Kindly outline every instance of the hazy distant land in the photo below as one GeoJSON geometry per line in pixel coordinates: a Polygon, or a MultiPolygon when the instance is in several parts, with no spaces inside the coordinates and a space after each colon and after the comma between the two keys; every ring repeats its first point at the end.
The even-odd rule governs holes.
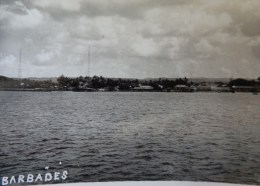
{"type": "Polygon", "coordinates": [[[45,77],[15,78],[11,78],[3,76],[0,76],[0,90],[17,90],[58,91],[126,91],[140,91],[173,92],[193,92],[200,91],[227,92],[260,92],[260,77],[256,79],[245,79],[239,78],[235,79],[229,78],[186,78],[188,77],[180,78],[147,78],[143,79],[127,78],[108,78],[100,76],[95,76],[91,77],[87,76],[71,77],[67,77],[62,75],[59,77],[45,77]]]}

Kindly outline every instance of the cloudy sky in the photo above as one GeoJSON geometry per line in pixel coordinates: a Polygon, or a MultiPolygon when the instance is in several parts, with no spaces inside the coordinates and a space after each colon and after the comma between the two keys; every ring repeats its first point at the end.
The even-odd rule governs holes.
{"type": "Polygon", "coordinates": [[[22,77],[52,77],[62,75],[71,76],[88,75],[88,51],[90,46],[90,75],[101,75],[107,77],[132,77],[136,78],[157,77],[231,77],[256,78],[260,76],[260,0],[119,0],[0,0],[0,75],[18,77],[19,57],[19,49],[22,48],[22,77]]]}

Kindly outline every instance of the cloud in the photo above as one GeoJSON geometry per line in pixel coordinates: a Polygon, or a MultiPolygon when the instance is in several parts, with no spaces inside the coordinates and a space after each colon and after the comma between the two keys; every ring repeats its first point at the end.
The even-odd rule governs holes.
{"type": "Polygon", "coordinates": [[[149,31],[151,36],[158,35],[170,35],[168,34],[177,35],[187,35],[196,37],[200,36],[204,36],[204,35],[215,31],[219,29],[223,29],[228,26],[232,23],[232,18],[228,13],[214,14],[209,13],[204,9],[200,7],[194,9],[193,5],[187,7],[172,7],[154,8],[148,11],[147,12],[145,18],[148,24],[144,24],[144,26],[149,26],[145,28],[148,33],[149,31]]]}
{"type": "Polygon", "coordinates": [[[36,9],[32,9],[30,10],[26,10],[27,14],[23,16],[15,16],[11,19],[10,23],[11,27],[15,28],[33,28],[41,23],[43,19],[43,15],[36,9]]]}
{"type": "Polygon", "coordinates": [[[152,39],[151,38],[147,39],[140,37],[139,38],[135,38],[135,39],[131,45],[132,48],[137,54],[138,55],[146,57],[154,56],[158,54],[159,50],[158,46],[157,46],[156,42],[152,39]]]}
{"type": "Polygon", "coordinates": [[[37,0],[33,0],[32,3],[37,6],[44,8],[48,8],[51,7],[56,8],[60,8],[69,11],[79,11],[81,7],[81,4],[82,0],[72,0],[74,1],[68,0],[37,0]]]}
{"type": "Polygon", "coordinates": [[[33,28],[37,26],[43,21],[44,17],[42,13],[38,10],[34,8],[32,9],[28,9],[19,1],[20,2],[16,2],[15,7],[10,10],[12,11],[8,11],[8,6],[3,6],[0,8],[2,13],[1,12],[1,16],[0,20],[4,22],[5,24],[5,26],[9,26],[13,29],[33,28]]]}
{"type": "Polygon", "coordinates": [[[7,73],[11,70],[16,72],[17,74],[18,72],[18,68],[14,69],[16,68],[13,67],[18,66],[18,62],[16,57],[13,55],[9,55],[3,56],[3,54],[0,54],[0,74],[3,75],[8,75],[6,76],[11,75],[7,73]]]}
{"type": "Polygon", "coordinates": [[[14,65],[15,62],[16,64],[16,60],[17,60],[15,56],[12,55],[4,56],[1,55],[1,57],[0,64],[9,66],[14,65]]]}
{"type": "Polygon", "coordinates": [[[257,59],[260,59],[260,43],[259,45],[252,47],[252,51],[254,55],[257,59]]]}
{"type": "MultiPolygon", "coordinates": [[[[239,76],[252,77],[259,76],[260,65],[259,60],[260,32],[259,27],[260,15],[259,11],[260,5],[259,0],[251,0],[247,1],[239,0],[235,4],[231,1],[221,0],[216,1],[196,0],[192,1],[174,0],[143,0],[123,1],[115,0],[29,0],[27,1],[5,1],[1,7],[0,33],[1,41],[0,50],[3,56],[17,56],[20,47],[23,51],[23,58],[27,65],[28,69],[41,70],[42,73],[57,75],[61,73],[68,74],[69,76],[86,75],[87,71],[88,51],[91,46],[91,66],[92,74],[97,74],[116,77],[156,77],[163,76],[174,77],[179,76],[196,77],[200,76],[209,77],[215,76],[220,77],[239,76]]],[[[38,75],[32,70],[26,70],[25,74],[38,75]]]]}
{"type": "Polygon", "coordinates": [[[49,61],[53,58],[54,54],[54,53],[50,51],[48,52],[47,52],[44,50],[43,50],[38,54],[36,55],[36,59],[41,62],[44,62],[49,61]]]}
{"type": "Polygon", "coordinates": [[[199,53],[202,58],[207,58],[211,57],[214,53],[216,53],[220,55],[221,53],[221,49],[219,47],[215,46],[208,41],[209,40],[203,39],[201,40],[197,43],[194,46],[195,50],[199,53]]]}

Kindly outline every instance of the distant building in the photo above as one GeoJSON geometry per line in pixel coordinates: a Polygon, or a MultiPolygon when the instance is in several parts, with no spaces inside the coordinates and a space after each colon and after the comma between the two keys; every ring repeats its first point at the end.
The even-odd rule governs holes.
{"type": "Polygon", "coordinates": [[[232,90],[236,92],[251,92],[255,91],[256,88],[253,86],[234,86],[236,85],[232,86],[232,90]]]}
{"type": "Polygon", "coordinates": [[[211,91],[216,92],[230,92],[230,90],[231,92],[230,87],[226,87],[222,86],[220,87],[216,86],[212,86],[211,89],[211,91]]]}
{"type": "Polygon", "coordinates": [[[185,85],[177,85],[174,87],[174,91],[179,92],[190,92],[191,90],[191,88],[189,86],[185,85]]]}
{"type": "Polygon", "coordinates": [[[193,85],[190,87],[190,88],[192,92],[196,92],[197,91],[197,87],[193,85]]]}
{"type": "Polygon", "coordinates": [[[145,86],[139,85],[138,87],[134,87],[133,90],[134,91],[153,91],[154,88],[151,86],[147,86],[149,85],[145,86]]]}

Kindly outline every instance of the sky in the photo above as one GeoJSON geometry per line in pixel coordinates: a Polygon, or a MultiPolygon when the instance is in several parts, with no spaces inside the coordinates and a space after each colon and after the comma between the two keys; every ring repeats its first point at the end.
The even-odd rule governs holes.
{"type": "Polygon", "coordinates": [[[256,78],[260,76],[260,0],[130,0],[14,0],[0,0],[0,75],[11,77],[19,77],[19,50],[22,49],[21,66],[21,77],[57,77],[62,74],[71,77],[93,75],[108,77],[135,78],[151,78],[166,77],[170,78],[185,77],[194,78],[198,77],[215,78],[256,78]]]}

